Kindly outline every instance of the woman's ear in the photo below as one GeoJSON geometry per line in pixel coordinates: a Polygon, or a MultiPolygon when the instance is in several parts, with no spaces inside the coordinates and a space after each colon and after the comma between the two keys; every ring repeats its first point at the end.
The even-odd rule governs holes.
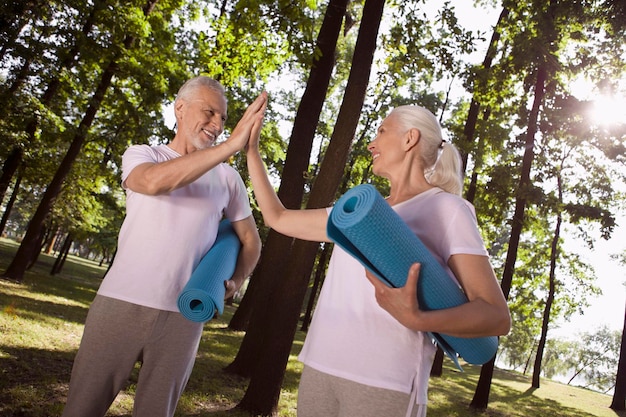
{"type": "Polygon", "coordinates": [[[409,150],[414,147],[419,143],[421,135],[420,131],[416,128],[411,128],[407,134],[405,141],[406,150],[409,150]]]}

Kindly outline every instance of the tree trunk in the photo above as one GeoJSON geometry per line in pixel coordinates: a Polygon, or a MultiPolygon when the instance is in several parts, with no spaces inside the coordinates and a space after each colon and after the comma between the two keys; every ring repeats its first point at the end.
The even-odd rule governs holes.
{"type": "MultiPolygon", "coordinates": [[[[98,110],[114,75],[118,71],[117,59],[112,59],[104,70],[101,76],[100,81],[92,97],[88,108],[80,123],[68,150],[53,178],[46,190],[29,225],[25,236],[13,260],[3,275],[3,277],[16,281],[22,281],[26,269],[30,261],[35,258],[38,247],[38,240],[47,217],[55,201],[61,190],[63,183],[79,153],[98,110]]],[[[150,13],[158,0],[149,0],[144,9],[146,15],[150,13]]],[[[124,41],[124,48],[129,49],[135,41],[135,36],[127,36],[124,41]]]]}
{"type": "Polygon", "coordinates": [[[3,233],[5,228],[13,206],[17,198],[22,177],[21,174],[17,176],[14,186],[13,191],[9,200],[6,206],[1,220],[0,221],[0,237],[3,233]]]}
{"type": "MultiPolygon", "coordinates": [[[[23,151],[21,147],[15,146],[11,151],[4,163],[2,170],[2,174],[0,177],[0,204],[4,198],[4,197],[13,177],[17,171],[21,164],[23,156],[23,151]]],[[[14,189],[20,188],[19,186],[15,186],[14,189]]],[[[19,183],[16,179],[16,183],[20,184],[19,183]]]]}
{"type": "Polygon", "coordinates": [[[496,46],[500,39],[501,35],[501,28],[502,24],[508,17],[509,9],[504,7],[501,12],[494,30],[485,56],[481,68],[474,81],[474,94],[471,101],[463,133],[463,138],[467,143],[467,152],[463,152],[462,156],[463,166],[463,172],[465,172],[467,166],[468,154],[471,148],[471,144],[474,140],[475,131],[481,104],[480,103],[479,95],[484,94],[484,90],[486,82],[486,74],[489,73],[493,59],[497,50],[496,46]]]}
{"type": "Polygon", "coordinates": [[[50,238],[48,239],[47,240],[45,245],[44,252],[45,253],[49,255],[53,253],[58,239],[58,235],[60,231],[58,227],[54,230],[55,231],[50,233],[50,238]]]}
{"type": "Polygon", "coordinates": [[[431,370],[430,375],[432,377],[441,377],[443,372],[443,368],[444,352],[438,346],[431,370]]]}
{"type": "Polygon", "coordinates": [[[558,215],[551,247],[549,281],[549,290],[544,309],[541,334],[538,346],[533,369],[532,384],[532,388],[540,388],[540,378],[542,361],[548,334],[551,310],[554,301],[556,289],[556,277],[555,279],[557,261],[559,256],[559,247],[558,243],[560,238],[560,233],[562,220],[562,216],[560,212],[560,207],[562,204],[562,181],[560,172],[557,177],[559,201],[558,215]]]}
{"type": "MultiPolygon", "coordinates": [[[[287,153],[278,195],[285,207],[295,209],[301,207],[304,192],[303,175],[307,170],[317,124],[326,95],[335,62],[335,51],[347,5],[347,0],[331,0],[326,10],[315,47],[321,52],[314,60],[307,84],[297,111],[287,153]]],[[[289,257],[294,240],[271,230],[264,245],[260,262],[251,279],[253,290],[245,295],[242,304],[246,303],[246,310],[237,310],[232,320],[240,324],[247,322],[255,317],[265,316],[267,301],[277,282],[282,280],[283,265],[289,257]]],[[[263,331],[264,321],[254,320],[259,326],[249,326],[235,360],[226,367],[227,371],[243,376],[250,376],[254,365],[258,359],[259,351],[265,337],[263,331]]]]}
{"type": "Polygon", "coordinates": [[[263,317],[258,316],[256,309],[254,319],[258,317],[267,319],[264,326],[260,323],[255,323],[254,329],[262,328],[266,335],[258,355],[257,361],[253,366],[250,383],[243,398],[237,406],[238,409],[245,410],[256,415],[271,416],[276,415],[278,403],[286,366],[289,356],[311,270],[313,266],[309,260],[313,259],[319,243],[300,240],[296,240],[290,258],[299,260],[287,265],[284,271],[283,281],[272,293],[266,302],[267,306],[263,317]]]}
{"type": "MultiPolygon", "coordinates": [[[[469,202],[473,204],[475,199],[477,188],[478,174],[482,167],[483,163],[485,142],[485,138],[482,136],[480,136],[476,145],[476,149],[474,155],[474,165],[472,169],[472,173],[470,177],[470,182],[467,190],[465,195],[465,199],[469,202]]],[[[487,122],[490,116],[491,111],[487,107],[482,113],[482,121],[487,122]]]]}
{"type": "Polygon", "coordinates": [[[317,266],[313,285],[311,289],[305,314],[302,320],[302,325],[300,331],[307,332],[309,327],[315,303],[319,289],[323,281],[328,262],[329,253],[332,245],[327,243],[323,248],[320,255],[317,266]]]}
{"type": "MultiPolygon", "coordinates": [[[[297,110],[287,152],[278,195],[286,208],[301,208],[304,192],[304,174],[308,167],[317,125],[326,96],[335,63],[335,55],[337,40],[339,36],[348,1],[344,0],[330,0],[316,43],[319,54],[314,54],[314,59],[305,90],[297,110]]],[[[294,240],[271,230],[264,244],[263,252],[259,265],[250,280],[252,291],[247,292],[242,303],[231,320],[230,328],[246,328],[253,311],[264,304],[269,292],[280,278],[277,274],[283,267],[282,262],[287,258],[294,240]]],[[[244,340],[234,363],[226,368],[238,374],[249,374],[250,369],[243,369],[246,365],[236,363],[242,360],[241,356],[246,356],[253,353],[247,350],[248,342],[244,340]]],[[[257,342],[250,347],[255,350],[257,342]]]]}
{"type": "Polygon", "coordinates": [[[54,275],[61,272],[64,263],[71,246],[72,242],[72,238],[71,233],[68,233],[61,248],[53,266],[51,270],[50,275],[54,275]]]}
{"type": "MultiPolygon", "coordinates": [[[[267,317],[254,316],[266,324],[266,339],[261,351],[260,359],[252,373],[250,384],[238,408],[264,415],[275,415],[281,387],[304,297],[319,243],[296,240],[290,258],[283,281],[278,287],[268,305],[267,317]]],[[[367,0],[364,5],[363,14],[344,97],[342,103],[331,139],[312,190],[307,208],[327,207],[335,197],[336,192],[344,173],[344,169],[360,115],[367,88],[376,45],[376,41],[384,7],[384,0],[367,0]]]]}
{"type": "MultiPolygon", "coordinates": [[[[544,99],[547,74],[546,64],[544,63],[539,66],[536,79],[534,99],[528,122],[520,180],[517,190],[515,210],[512,220],[512,224],[503,274],[501,282],[501,287],[505,297],[508,300],[513,278],[521,234],[524,224],[524,216],[528,190],[531,185],[530,173],[534,157],[535,138],[540,107],[544,99]]],[[[476,409],[486,409],[488,405],[490,388],[494,369],[496,355],[492,360],[482,366],[479,379],[474,396],[469,406],[476,409]]]]}
{"type": "Polygon", "coordinates": [[[618,411],[626,410],[626,314],[625,314],[623,330],[622,331],[622,336],[619,359],[612,402],[610,406],[611,409],[618,411]]]}
{"type": "Polygon", "coordinates": [[[257,337],[264,337],[261,335],[255,336],[255,329],[248,327],[253,313],[257,314],[264,309],[268,298],[278,281],[283,278],[279,275],[287,258],[286,254],[290,253],[294,239],[283,235],[271,229],[263,247],[260,261],[251,278],[249,285],[241,302],[230,321],[229,329],[240,331],[248,331],[245,335],[235,360],[224,369],[241,376],[249,376],[252,363],[256,361],[257,337]]]}

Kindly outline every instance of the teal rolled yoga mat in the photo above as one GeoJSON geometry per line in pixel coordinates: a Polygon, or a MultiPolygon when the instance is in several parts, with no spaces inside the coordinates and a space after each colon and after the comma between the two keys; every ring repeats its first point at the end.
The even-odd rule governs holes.
{"type": "MultiPolygon", "coordinates": [[[[433,310],[454,307],[468,301],[464,293],[419,239],[372,185],[365,184],[354,187],[344,194],[336,203],[330,214],[327,225],[327,233],[330,239],[358,260],[363,266],[388,285],[395,287],[404,287],[410,266],[417,261],[421,264],[418,286],[418,301],[422,310],[433,310]]],[[[470,364],[482,365],[492,359],[497,351],[498,337],[462,338],[442,334],[428,333],[460,369],[457,356],[461,357],[470,364]]]]}
{"type": "Polygon", "coordinates": [[[228,220],[223,220],[219,226],[217,236],[213,245],[203,257],[192,273],[190,279],[181,292],[177,301],[178,307],[183,316],[192,321],[199,322],[206,322],[214,316],[216,309],[221,315],[224,309],[225,281],[231,278],[235,268],[241,244],[232,226],[228,220]]]}

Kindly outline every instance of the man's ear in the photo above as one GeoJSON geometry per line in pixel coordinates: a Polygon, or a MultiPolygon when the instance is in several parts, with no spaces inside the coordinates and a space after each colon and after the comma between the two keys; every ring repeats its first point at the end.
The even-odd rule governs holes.
{"type": "Polygon", "coordinates": [[[184,104],[183,100],[179,100],[175,102],[174,110],[176,119],[182,118],[183,108],[184,108],[184,104]]]}
{"type": "Polygon", "coordinates": [[[420,131],[416,128],[412,128],[408,131],[405,140],[406,151],[414,147],[419,143],[421,136],[421,135],[420,131]]]}

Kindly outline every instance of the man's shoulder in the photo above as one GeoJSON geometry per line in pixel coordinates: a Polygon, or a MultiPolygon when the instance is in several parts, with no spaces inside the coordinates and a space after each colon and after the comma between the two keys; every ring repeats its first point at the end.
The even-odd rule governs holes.
{"type": "Polygon", "coordinates": [[[166,145],[162,144],[157,145],[139,144],[135,144],[128,147],[124,153],[124,157],[149,157],[152,159],[157,160],[170,159],[177,156],[177,153],[166,145]]]}

